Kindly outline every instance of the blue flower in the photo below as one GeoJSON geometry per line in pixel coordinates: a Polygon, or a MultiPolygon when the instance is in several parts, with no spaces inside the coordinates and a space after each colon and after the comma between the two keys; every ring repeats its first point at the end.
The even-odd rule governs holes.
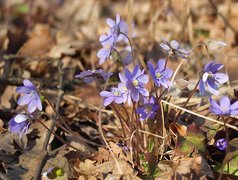
{"type": "Polygon", "coordinates": [[[165,61],[164,59],[160,59],[157,63],[156,68],[154,68],[152,64],[149,61],[147,64],[149,68],[149,71],[153,79],[156,86],[160,87],[161,85],[165,88],[169,88],[170,85],[171,87],[171,83],[168,79],[172,77],[173,71],[171,69],[167,68],[165,68],[165,61]]]}
{"type": "Polygon", "coordinates": [[[121,19],[119,14],[116,15],[116,19],[115,21],[110,18],[106,18],[108,19],[106,21],[110,28],[109,33],[110,34],[114,36],[117,40],[117,41],[126,40],[124,34],[127,35],[128,33],[128,27],[127,23],[123,20],[121,19]]]}
{"type": "Polygon", "coordinates": [[[188,55],[189,57],[190,52],[185,49],[181,48],[179,43],[175,40],[173,40],[170,42],[169,42],[165,39],[162,40],[165,42],[161,43],[160,42],[160,47],[164,49],[166,51],[172,56],[176,56],[180,57],[184,59],[187,59],[188,55]]]}
{"type": "Polygon", "coordinates": [[[224,138],[220,139],[218,139],[215,144],[217,145],[215,146],[219,147],[217,148],[223,151],[224,150],[225,150],[228,144],[227,140],[224,138]]]}
{"type": "Polygon", "coordinates": [[[17,115],[13,118],[10,120],[8,124],[9,124],[10,131],[11,133],[15,133],[19,134],[20,139],[24,133],[26,134],[29,128],[30,124],[30,121],[29,123],[27,115],[23,114],[19,114],[17,115]]]}
{"type": "Polygon", "coordinates": [[[104,102],[104,106],[106,106],[110,104],[114,101],[117,104],[121,104],[126,102],[127,100],[127,96],[128,96],[126,87],[121,83],[119,83],[118,86],[118,88],[113,87],[111,90],[112,91],[104,91],[100,92],[100,96],[105,97],[104,102]]]}
{"type": "Polygon", "coordinates": [[[33,112],[38,108],[41,112],[42,108],[42,105],[40,97],[37,91],[35,86],[33,85],[31,81],[27,80],[24,80],[23,83],[24,86],[17,87],[16,91],[19,93],[24,94],[24,95],[19,98],[17,102],[19,106],[27,105],[27,108],[28,112],[32,113],[33,112]]]}
{"type": "Polygon", "coordinates": [[[148,76],[144,74],[144,70],[142,71],[141,72],[140,68],[138,64],[134,69],[133,72],[130,72],[126,67],[125,72],[125,77],[121,74],[119,72],[119,77],[121,81],[126,87],[128,90],[128,103],[130,106],[132,99],[134,102],[138,102],[140,94],[143,96],[149,96],[149,92],[144,88],[144,86],[148,81],[149,80],[148,76]]]}
{"type": "Polygon", "coordinates": [[[229,78],[227,74],[217,72],[223,68],[223,64],[218,64],[213,61],[211,62],[210,62],[204,67],[203,72],[202,78],[200,79],[199,86],[200,93],[203,94],[205,93],[205,86],[207,86],[209,91],[213,94],[215,95],[219,95],[218,87],[217,84],[222,84],[228,81],[229,78]]]}
{"type": "Polygon", "coordinates": [[[107,35],[104,34],[100,36],[99,40],[103,47],[98,51],[97,56],[100,59],[99,64],[103,64],[108,57],[109,59],[109,55],[110,56],[112,51],[115,47],[116,41],[117,40],[115,36],[112,36],[110,33],[107,35]]]}
{"type": "Polygon", "coordinates": [[[155,98],[152,96],[148,102],[147,98],[144,98],[143,106],[142,106],[138,108],[137,107],[136,113],[140,115],[140,120],[142,121],[146,119],[153,119],[155,117],[156,111],[157,111],[159,107],[157,103],[155,102],[155,98]]]}
{"type": "Polygon", "coordinates": [[[97,70],[90,70],[84,71],[74,77],[78,78],[83,79],[84,82],[86,83],[90,83],[94,81],[95,80],[99,81],[101,80],[106,81],[112,74],[113,73],[108,73],[101,69],[97,70]]]}
{"type": "Polygon", "coordinates": [[[231,105],[229,98],[227,96],[223,96],[225,97],[222,97],[219,104],[211,98],[210,99],[210,105],[209,110],[214,113],[218,115],[229,115],[227,116],[232,115],[237,116],[238,114],[238,101],[237,101],[232,104],[231,105]]]}

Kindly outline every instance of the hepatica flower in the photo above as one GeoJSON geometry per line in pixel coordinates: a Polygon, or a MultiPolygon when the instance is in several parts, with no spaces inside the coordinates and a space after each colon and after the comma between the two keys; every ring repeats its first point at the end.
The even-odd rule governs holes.
{"type": "Polygon", "coordinates": [[[118,88],[113,87],[111,90],[112,91],[104,91],[100,92],[100,96],[105,97],[104,102],[104,106],[106,106],[110,104],[114,101],[117,104],[121,104],[126,102],[127,100],[127,96],[128,96],[126,87],[121,83],[119,83],[118,86],[118,88]]]}
{"type": "Polygon", "coordinates": [[[171,69],[167,68],[165,68],[165,61],[164,59],[160,59],[157,63],[156,67],[154,69],[154,65],[153,67],[152,63],[148,62],[147,64],[149,68],[149,71],[153,79],[156,86],[160,87],[161,85],[165,88],[169,88],[167,87],[171,86],[171,82],[168,79],[172,77],[173,71],[171,69]]]}
{"type": "Polygon", "coordinates": [[[225,97],[222,97],[219,104],[211,98],[210,99],[210,108],[209,106],[210,111],[214,113],[214,114],[221,115],[228,115],[226,116],[232,115],[237,116],[238,114],[238,101],[237,101],[232,104],[231,105],[229,98],[227,96],[223,96],[225,97]]]}
{"type": "Polygon", "coordinates": [[[110,18],[106,18],[108,19],[106,20],[108,25],[109,25],[110,29],[109,34],[113,35],[114,36],[115,36],[118,41],[125,39],[124,34],[127,35],[128,33],[128,27],[127,23],[123,20],[121,19],[119,14],[116,15],[116,19],[115,21],[110,18]]]}
{"type": "Polygon", "coordinates": [[[125,40],[126,39],[125,35],[127,35],[128,31],[128,27],[125,21],[121,20],[120,16],[117,13],[116,19],[115,21],[109,18],[106,19],[108,26],[109,24],[110,29],[106,36],[105,34],[104,34],[100,36],[99,40],[103,47],[98,51],[97,56],[100,59],[99,64],[100,64],[104,63],[106,59],[110,56],[113,50],[113,49],[117,49],[115,47],[117,42],[121,40],[125,40]]]}
{"type": "Polygon", "coordinates": [[[207,86],[209,91],[213,94],[216,95],[220,94],[219,93],[217,84],[222,84],[228,81],[229,78],[227,74],[217,72],[223,68],[223,64],[218,64],[213,61],[211,62],[210,62],[205,66],[203,70],[203,74],[201,79],[199,83],[199,89],[201,94],[204,94],[205,92],[205,86],[207,86]]]}
{"type": "Polygon", "coordinates": [[[23,114],[19,114],[17,115],[9,121],[10,132],[19,134],[20,139],[25,132],[26,134],[29,128],[30,124],[30,122],[28,120],[28,119],[27,115],[23,114]]]}
{"type": "Polygon", "coordinates": [[[101,43],[103,47],[98,51],[97,56],[100,60],[99,59],[99,64],[100,64],[104,63],[106,59],[110,56],[112,51],[115,47],[116,41],[116,37],[109,34],[107,35],[101,35],[99,39],[99,40],[101,43]]]}
{"type": "Polygon", "coordinates": [[[106,81],[112,74],[113,73],[108,73],[101,69],[97,70],[90,70],[84,71],[74,77],[78,78],[83,79],[84,82],[86,83],[90,83],[94,81],[95,80],[97,80],[102,81],[100,80],[106,81]]]}
{"type": "Polygon", "coordinates": [[[143,106],[142,106],[138,108],[137,107],[136,113],[140,115],[140,120],[142,121],[146,119],[153,119],[155,117],[156,111],[157,111],[159,107],[157,103],[155,102],[155,98],[152,96],[149,101],[145,98],[143,106]]]}
{"type": "Polygon", "coordinates": [[[130,105],[132,99],[134,102],[138,102],[139,101],[139,97],[140,95],[145,96],[149,96],[149,92],[144,88],[145,84],[147,83],[149,79],[148,76],[144,74],[144,70],[141,71],[139,65],[138,65],[134,68],[133,72],[130,72],[126,67],[125,72],[125,77],[121,74],[119,72],[119,77],[123,85],[124,84],[128,90],[128,104],[130,105]]]}
{"type": "Polygon", "coordinates": [[[42,105],[40,97],[37,91],[35,86],[33,85],[31,81],[27,80],[24,80],[23,83],[24,86],[17,87],[16,91],[19,93],[23,94],[24,95],[20,97],[17,102],[19,106],[27,105],[27,108],[28,112],[32,113],[33,112],[37,109],[41,111],[42,109],[42,105]]]}
{"type": "Polygon", "coordinates": [[[173,40],[170,42],[169,42],[165,39],[162,40],[165,42],[161,43],[160,44],[161,48],[162,48],[166,51],[171,55],[173,56],[177,56],[183,58],[183,59],[187,59],[188,55],[189,57],[190,52],[185,49],[181,48],[179,43],[175,40],[173,40]]]}
{"type": "Polygon", "coordinates": [[[226,149],[227,145],[228,144],[226,139],[224,138],[220,139],[218,139],[215,144],[217,144],[215,145],[219,148],[218,149],[222,150],[222,151],[226,149]]]}

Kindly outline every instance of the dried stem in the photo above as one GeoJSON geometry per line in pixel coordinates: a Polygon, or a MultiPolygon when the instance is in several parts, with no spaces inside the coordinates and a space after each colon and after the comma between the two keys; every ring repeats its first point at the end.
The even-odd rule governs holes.
{"type": "Polygon", "coordinates": [[[58,115],[57,115],[59,111],[60,103],[64,93],[62,89],[63,89],[63,83],[64,71],[62,69],[62,64],[61,60],[58,61],[58,65],[59,79],[59,83],[58,87],[59,91],[56,103],[55,112],[58,112],[55,115],[57,116],[56,120],[55,118],[51,119],[51,123],[49,128],[47,132],[46,138],[43,145],[42,150],[42,155],[41,153],[40,158],[38,166],[35,172],[34,178],[32,179],[37,180],[39,179],[43,168],[45,164],[46,159],[48,155],[48,151],[47,149],[50,139],[51,134],[53,131],[55,126],[55,122],[58,118],[58,115]]]}

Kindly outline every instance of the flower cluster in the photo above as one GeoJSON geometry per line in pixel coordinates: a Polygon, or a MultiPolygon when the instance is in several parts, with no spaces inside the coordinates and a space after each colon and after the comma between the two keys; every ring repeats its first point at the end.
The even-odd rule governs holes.
{"type": "Polygon", "coordinates": [[[112,50],[116,50],[117,52],[115,45],[116,47],[116,43],[127,38],[128,31],[128,27],[125,21],[121,20],[120,16],[117,13],[116,19],[115,21],[109,18],[106,21],[110,28],[109,32],[106,34],[101,35],[99,38],[99,40],[102,46],[102,49],[99,50],[97,54],[97,57],[100,59],[99,64],[103,64],[104,63],[106,59],[108,59],[112,52],[112,50]]]}
{"type": "Polygon", "coordinates": [[[27,106],[27,113],[21,113],[12,118],[9,122],[9,127],[11,132],[19,134],[20,139],[22,136],[22,134],[27,133],[30,123],[29,119],[34,116],[30,115],[38,109],[40,112],[42,109],[42,105],[40,96],[38,93],[36,88],[31,81],[27,80],[24,80],[23,83],[24,86],[17,87],[16,91],[19,93],[23,94],[24,95],[20,97],[17,102],[19,106],[27,106]]]}

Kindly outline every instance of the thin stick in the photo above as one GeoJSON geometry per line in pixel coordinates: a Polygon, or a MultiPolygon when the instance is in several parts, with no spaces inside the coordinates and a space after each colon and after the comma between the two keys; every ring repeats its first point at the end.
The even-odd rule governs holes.
{"type": "MultiPolygon", "coordinates": [[[[173,104],[163,100],[160,101],[168,105],[176,108],[189,113],[199,117],[203,118],[212,122],[214,122],[218,124],[220,124],[224,126],[225,125],[224,122],[221,122],[205,116],[199,114],[186,109],[173,104]]],[[[226,124],[226,126],[231,128],[237,131],[238,131],[238,128],[235,126],[228,124],[226,124]]]]}

